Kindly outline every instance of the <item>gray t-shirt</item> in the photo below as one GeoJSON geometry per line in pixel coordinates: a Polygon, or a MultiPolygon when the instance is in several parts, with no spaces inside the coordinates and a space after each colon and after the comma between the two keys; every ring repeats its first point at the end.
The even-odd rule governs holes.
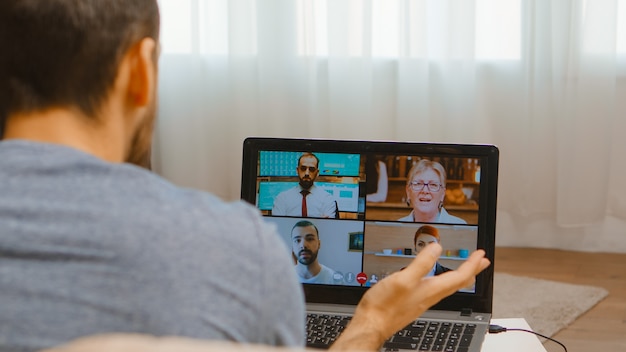
{"type": "Polygon", "coordinates": [[[74,149],[57,145],[12,140],[0,142],[0,351],[31,351],[59,344],[81,336],[110,332],[130,332],[281,345],[302,346],[304,342],[304,299],[288,251],[273,226],[265,222],[255,208],[242,202],[226,203],[206,193],[177,187],[149,171],[127,164],[109,163],[74,149]]]}

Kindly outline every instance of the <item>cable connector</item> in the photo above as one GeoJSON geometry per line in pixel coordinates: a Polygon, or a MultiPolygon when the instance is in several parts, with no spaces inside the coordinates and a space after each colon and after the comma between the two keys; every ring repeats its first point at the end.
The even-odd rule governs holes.
{"type": "Polygon", "coordinates": [[[494,334],[495,334],[508,331],[507,330],[507,328],[497,325],[492,324],[490,325],[489,326],[489,333],[494,334]]]}

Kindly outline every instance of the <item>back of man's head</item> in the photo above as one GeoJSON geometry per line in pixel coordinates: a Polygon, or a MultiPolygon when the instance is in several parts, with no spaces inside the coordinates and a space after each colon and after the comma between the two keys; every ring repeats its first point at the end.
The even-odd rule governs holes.
{"type": "Polygon", "coordinates": [[[157,0],[0,0],[0,7],[0,113],[0,139],[3,134],[5,122],[8,116],[17,113],[28,113],[55,107],[74,107],[88,116],[94,116],[112,88],[120,61],[125,52],[136,42],[145,37],[151,37],[158,42],[159,28],[159,17],[157,0]]]}

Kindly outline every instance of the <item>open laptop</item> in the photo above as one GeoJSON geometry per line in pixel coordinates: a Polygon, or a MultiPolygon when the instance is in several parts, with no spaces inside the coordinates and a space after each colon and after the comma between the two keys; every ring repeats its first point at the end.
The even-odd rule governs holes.
{"type": "Polygon", "coordinates": [[[497,187],[499,152],[494,145],[450,144],[349,140],[270,138],[250,137],[244,140],[241,197],[260,209],[267,221],[274,223],[293,254],[294,268],[303,282],[308,312],[307,325],[308,329],[307,347],[327,348],[341,332],[358,302],[367,289],[390,274],[407,266],[426,241],[439,240],[444,252],[432,274],[458,267],[471,251],[483,248],[493,264],[477,276],[475,284],[465,288],[445,299],[385,343],[382,350],[453,351],[480,351],[490,321],[492,309],[497,187]],[[313,232],[318,233],[306,251],[305,241],[313,232]],[[304,196],[299,193],[303,189],[310,191],[304,196]],[[311,265],[315,258],[321,266],[311,265]]]}

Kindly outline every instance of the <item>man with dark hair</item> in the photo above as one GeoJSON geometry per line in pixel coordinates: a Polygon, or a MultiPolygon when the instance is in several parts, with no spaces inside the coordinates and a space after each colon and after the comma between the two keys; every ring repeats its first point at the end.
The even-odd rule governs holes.
{"type": "MultiPolygon", "coordinates": [[[[159,17],[156,0],[1,0],[0,7],[0,121],[3,136],[0,145],[0,351],[34,351],[88,335],[116,332],[168,335],[280,345],[301,346],[304,342],[304,302],[287,250],[273,226],[264,222],[258,210],[242,202],[226,203],[206,193],[179,188],[147,170],[132,164],[147,165],[156,100],[159,17]]],[[[386,338],[445,296],[470,282],[489,263],[482,252],[475,252],[459,270],[439,276],[436,280],[419,280],[431,267],[442,249],[435,245],[426,248],[411,267],[378,283],[364,297],[351,325],[333,348],[378,348],[386,338]]]]}
{"type": "Polygon", "coordinates": [[[318,228],[311,222],[307,220],[300,220],[291,229],[292,252],[296,259],[296,272],[301,283],[322,284],[340,284],[344,280],[340,277],[334,277],[338,273],[334,270],[320,263],[318,259],[318,256],[321,245],[318,228]]]}
{"type": "Polygon", "coordinates": [[[175,187],[153,173],[129,163],[147,164],[156,99],[159,18],[156,0],[4,0],[0,2],[0,88],[3,110],[4,133],[0,150],[0,350],[35,350],[87,335],[111,331],[137,332],[291,345],[302,344],[303,305],[296,279],[277,282],[272,278],[293,276],[285,247],[255,211],[242,203],[226,204],[208,195],[175,187]],[[285,304],[295,310],[271,309],[285,304]]]}
{"type": "MultiPolygon", "coordinates": [[[[102,104],[114,86],[117,73],[124,54],[129,50],[143,50],[142,54],[151,56],[151,73],[142,80],[156,80],[156,66],[158,53],[159,19],[158,6],[152,1],[104,1],[93,3],[79,0],[53,1],[23,0],[19,1],[2,1],[0,8],[2,23],[0,35],[3,53],[0,57],[0,108],[0,125],[3,136],[8,115],[32,113],[67,106],[71,106],[84,117],[84,123],[93,125],[104,124],[103,115],[113,112],[103,111],[102,104]]],[[[121,150],[126,160],[145,164],[149,159],[149,138],[154,118],[155,102],[155,90],[133,98],[146,100],[141,119],[129,124],[111,127],[128,129],[134,133],[134,138],[121,150]]],[[[54,119],[51,125],[66,127],[54,119]]],[[[17,124],[24,121],[18,117],[13,117],[17,124]]],[[[155,82],[144,82],[149,85],[155,82]]]]}
{"type": "Polygon", "coordinates": [[[296,172],[298,176],[299,182],[296,186],[279,193],[276,197],[273,204],[272,215],[277,216],[319,217],[324,218],[335,218],[338,210],[336,201],[331,194],[315,185],[315,181],[319,174],[319,158],[312,153],[304,153],[299,157],[296,172]]]}

